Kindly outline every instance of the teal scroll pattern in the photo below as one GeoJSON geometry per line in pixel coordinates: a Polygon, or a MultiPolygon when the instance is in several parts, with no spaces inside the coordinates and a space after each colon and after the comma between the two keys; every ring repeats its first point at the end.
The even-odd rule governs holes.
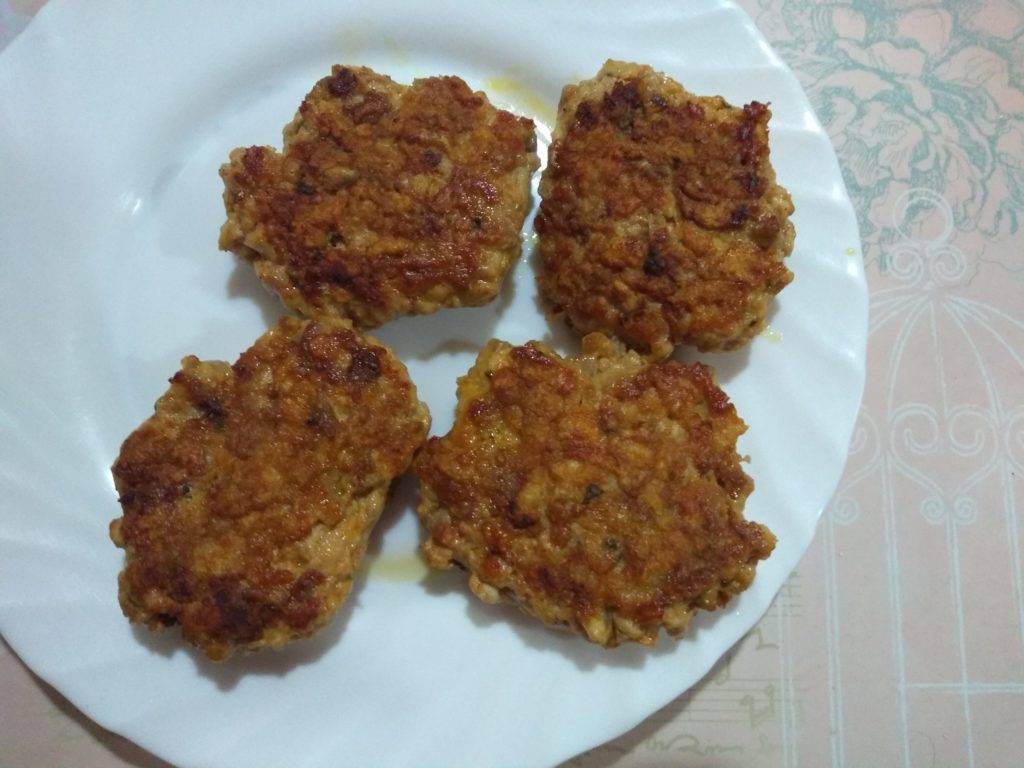
{"type": "Polygon", "coordinates": [[[1020,230],[1024,193],[1024,4],[1005,1],[929,2],[862,2],[821,4],[795,0],[761,0],[743,3],[779,53],[800,79],[837,150],[844,179],[857,210],[868,263],[887,271],[882,254],[900,235],[885,225],[903,197],[916,188],[941,192],[952,207],[956,230],[984,251],[980,258],[999,261],[1014,271],[1024,269],[1024,254],[1000,246],[1020,230]]]}

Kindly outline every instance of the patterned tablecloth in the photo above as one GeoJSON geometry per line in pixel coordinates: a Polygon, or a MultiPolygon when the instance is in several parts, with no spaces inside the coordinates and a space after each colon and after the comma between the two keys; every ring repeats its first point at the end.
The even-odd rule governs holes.
{"type": "MultiPolygon", "coordinates": [[[[742,4],[799,77],[837,150],[861,228],[871,299],[867,386],[846,472],[807,554],[761,623],[692,690],[627,734],[568,763],[583,768],[618,766],[1014,766],[1024,764],[1024,459],[1024,163],[1024,4],[1019,0],[916,0],[816,3],[799,0],[743,0],[742,4]]],[[[160,760],[93,724],[24,668],[6,646],[0,645],[0,766],[167,766],[160,760]]],[[[43,0],[0,0],[0,47],[22,30],[43,0]]]]}

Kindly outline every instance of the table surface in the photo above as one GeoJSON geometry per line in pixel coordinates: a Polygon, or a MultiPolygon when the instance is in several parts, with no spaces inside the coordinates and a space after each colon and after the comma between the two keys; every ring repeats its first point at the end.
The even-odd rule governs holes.
{"type": "MultiPolygon", "coordinates": [[[[817,4],[799,0],[741,0],[742,5],[799,78],[835,146],[859,220],[871,297],[867,386],[846,470],[808,552],[761,622],[696,687],[625,735],[566,763],[575,768],[622,766],[1019,766],[1024,747],[1024,522],[1016,501],[1024,498],[1024,236],[1018,223],[1024,214],[1024,4],[1019,0],[928,1],[817,4]]],[[[58,693],[36,678],[0,642],[1,765],[166,768],[168,764],[89,721],[58,693]]],[[[0,0],[0,48],[22,29],[45,0],[0,0]]]]}

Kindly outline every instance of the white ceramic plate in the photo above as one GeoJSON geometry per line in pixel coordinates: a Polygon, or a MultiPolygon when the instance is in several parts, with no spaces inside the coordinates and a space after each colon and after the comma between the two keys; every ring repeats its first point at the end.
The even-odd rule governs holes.
{"type": "MultiPolygon", "coordinates": [[[[4,270],[0,287],[0,484],[0,630],[25,662],[94,719],[180,766],[549,765],[618,735],[687,689],[759,619],[807,546],[843,465],[863,383],[867,300],[856,224],[831,147],[798,84],[741,11],[723,2],[434,3],[309,0],[300,4],[53,2],[0,57],[0,244],[4,270]],[[123,558],[107,539],[107,521],[120,514],[109,471],[121,441],[148,413],[184,354],[234,360],[281,312],[245,267],[216,248],[223,213],[217,168],[234,146],[278,142],[307,88],[337,62],[367,64],[406,83],[416,76],[457,73],[501,104],[536,118],[545,145],[561,85],[594,74],[607,57],[651,63],[698,92],[772,102],[771,143],[778,176],[796,200],[795,282],[780,296],[768,333],[742,353],[713,357],[724,386],[751,427],[742,444],[757,485],[747,513],[776,531],[780,544],[750,590],[719,614],[702,616],[684,641],[608,652],[470,597],[461,574],[424,577],[413,554],[420,535],[409,507],[414,491],[406,479],[374,539],[367,577],[327,631],[290,649],[212,665],[181,645],[171,632],[159,637],[128,627],[117,606],[115,580],[123,558]]],[[[524,255],[503,295],[492,306],[394,322],[379,333],[406,361],[434,415],[434,433],[447,432],[454,407],[454,383],[491,335],[515,342],[544,337],[570,349],[576,341],[539,315],[529,257],[524,255]]]]}

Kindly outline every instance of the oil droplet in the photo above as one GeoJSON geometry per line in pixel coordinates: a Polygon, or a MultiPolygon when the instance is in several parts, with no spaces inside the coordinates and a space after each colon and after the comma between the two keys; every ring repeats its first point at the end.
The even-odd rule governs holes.
{"type": "Polygon", "coordinates": [[[556,117],[555,107],[538,94],[519,81],[511,77],[496,77],[484,81],[484,88],[489,94],[503,98],[516,107],[550,125],[554,124],[556,117]]]}
{"type": "Polygon", "coordinates": [[[382,556],[375,559],[370,563],[366,571],[366,578],[392,582],[413,582],[422,580],[429,572],[429,568],[417,554],[402,555],[382,556]]]}
{"type": "Polygon", "coordinates": [[[846,256],[851,257],[855,257],[857,252],[856,248],[852,247],[848,247],[845,251],[846,256]]]}
{"type": "Polygon", "coordinates": [[[780,330],[775,329],[768,325],[766,325],[759,335],[765,338],[770,342],[774,344],[782,343],[783,339],[783,334],[780,330]]]}

